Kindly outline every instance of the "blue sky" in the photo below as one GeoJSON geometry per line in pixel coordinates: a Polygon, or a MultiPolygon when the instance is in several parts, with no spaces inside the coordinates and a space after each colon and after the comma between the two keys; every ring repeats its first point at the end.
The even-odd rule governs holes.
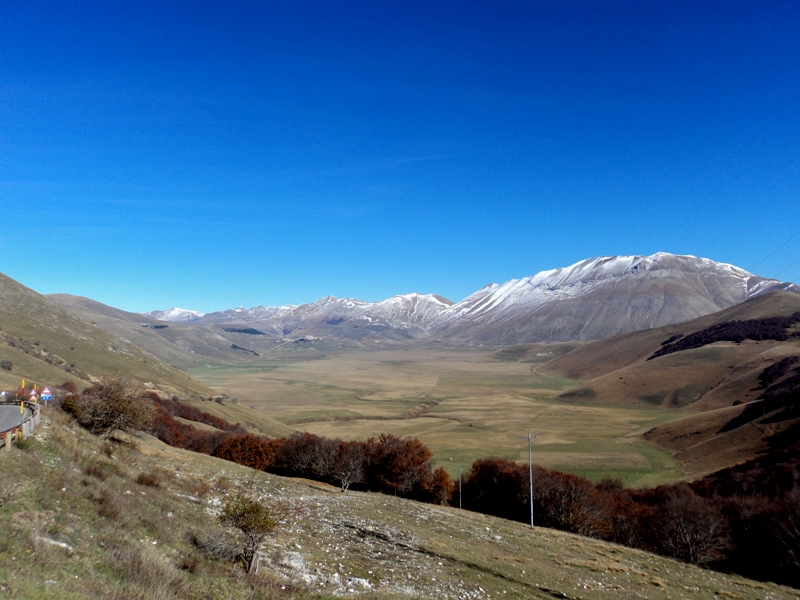
{"type": "Polygon", "coordinates": [[[800,200],[800,2],[716,1],[398,2],[179,2],[159,1],[43,2],[11,0],[0,7],[0,271],[43,293],[70,292],[134,312],[176,306],[206,311],[235,307],[309,302],[328,294],[374,300],[413,291],[438,293],[457,301],[486,284],[530,275],[598,255],[668,252],[700,255],[789,281],[800,278],[800,200]]]}

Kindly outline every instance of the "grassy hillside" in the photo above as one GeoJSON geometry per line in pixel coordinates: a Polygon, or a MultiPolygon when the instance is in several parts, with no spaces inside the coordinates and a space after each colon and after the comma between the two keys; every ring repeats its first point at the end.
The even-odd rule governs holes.
{"type": "Polygon", "coordinates": [[[138,346],[164,361],[183,369],[197,365],[201,359],[220,360],[235,360],[242,355],[231,348],[233,341],[228,338],[222,330],[213,332],[205,328],[162,322],[140,314],[123,311],[86,298],[61,294],[55,294],[46,297],[53,302],[86,320],[94,322],[109,332],[138,346]]]}
{"type": "Polygon", "coordinates": [[[541,528],[531,531],[527,526],[452,508],[419,504],[390,496],[353,492],[344,494],[326,485],[251,472],[231,463],[170,448],[149,437],[120,436],[106,442],[76,428],[63,413],[52,412],[33,440],[0,456],[0,524],[5,535],[0,543],[0,589],[7,598],[328,598],[345,596],[369,599],[420,598],[718,598],[796,598],[796,590],[708,571],[636,550],[541,528]],[[260,575],[248,576],[232,563],[213,557],[209,542],[227,539],[216,517],[224,500],[241,485],[272,507],[289,507],[289,517],[264,544],[260,575]]]}
{"type": "Polygon", "coordinates": [[[777,339],[759,339],[761,324],[800,312],[800,294],[774,292],[712,315],[677,325],[614,337],[584,345],[537,368],[541,374],[583,378],[582,384],[560,395],[559,400],[581,404],[652,407],[694,413],[681,419],[658,425],[643,437],[669,451],[682,465],[690,479],[742,462],[770,449],[770,439],[791,427],[800,417],[784,412],[784,405],[759,411],[746,408],[751,403],[759,404],[766,389],[763,378],[782,364],[791,364],[800,359],[800,327],[796,324],[777,328],[785,334],[777,339]],[[730,340],[723,337],[741,326],[750,322],[753,339],[730,340]],[[741,419],[744,414],[747,426],[727,427],[734,419],[741,419]]]}
{"type": "Polygon", "coordinates": [[[584,345],[539,367],[538,371],[544,374],[582,380],[589,380],[605,375],[632,364],[642,362],[662,347],[662,343],[677,336],[684,336],[720,323],[738,320],[758,319],[779,316],[788,316],[800,310],[800,294],[785,292],[773,292],[755,298],[744,303],[716,313],[682,323],[659,328],[615,336],[584,345]]]}
{"type": "Polygon", "coordinates": [[[53,385],[68,380],[79,380],[87,384],[94,377],[106,374],[115,374],[133,377],[144,382],[150,382],[169,392],[192,397],[213,395],[213,391],[163,361],[51,302],[47,298],[0,274],[0,360],[9,360],[14,366],[11,371],[0,372],[6,385],[19,385],[20,378],[25,376],[31,381],[53,385]]]}
{"type": "Polygon", "coordinates": [[[0,362],[9,361],[11,370],[0,368],[0,389],[10,390],[19,386],[23,377],[30,383],[54,386],[72,380],[79,388],[88,386],[95,377],[114,374],[148,382],[165,397],[175,395],[229,421],[241,423],[252,431],[273,436],[289,435],[292,429],[245,405],[229,400],[221,403],[204,400],[218,395],[216,391],[194,379],[174,366],[104,328],[110,323],[128,323],[130,332],[141,333],[138,338],[132,335],[127,337],[161,348],[162,357],[186,358],[176,347],[165,342],[152,328],[160,322],[75,297],[61,296],[62,303],[81,313],[76,313],[0,274],[0,362]],[[80,314],[90,315],[94,322],[81,318],[80,314]],[[91,312],[80,308],[90,306],[91,312]]]}

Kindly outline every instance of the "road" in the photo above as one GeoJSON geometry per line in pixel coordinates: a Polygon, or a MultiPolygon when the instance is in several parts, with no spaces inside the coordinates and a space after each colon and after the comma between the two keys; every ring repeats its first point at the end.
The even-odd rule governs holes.
{"type": "Polygon", "coordinates": [[[17,426],[24,420],[30,418],[31,414],[30,409],[26,408],[24,414],[20,414],[19,405],[2,405],[0,408],[0,432],[2,432],[17,426]]]}

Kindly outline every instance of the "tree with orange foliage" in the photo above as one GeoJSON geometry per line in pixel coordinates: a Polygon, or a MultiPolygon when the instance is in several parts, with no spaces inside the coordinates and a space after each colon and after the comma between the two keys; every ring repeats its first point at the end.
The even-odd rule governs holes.
{"type": "Polygon", "coordinates": [[[436,467],[427,479],[423,484],[424,492],[426,496],[424,499],[429,502],[442,505],[449,505],[454,491],[454,482],[448,473],[441,467],[436,467]]]}
{"type": "Polygon", "coordinates": [[[259,470],[264,470],[271,464],[280,444],[278,440],[260,437],[249,434],[233,435],[226,438],[215,451],[215,456],[259,470]]]}
{"type": "Polygon", "coordinates": [[[390,434],[382,434],[377,438],[370,438],[364,445],[367,484],[369,488],[400,496],[415,497],[422,494],[422,483],[429,477],[432,470],[431,462],[432,454],[429,449],[416,438],[404,440],[390,434]]]}

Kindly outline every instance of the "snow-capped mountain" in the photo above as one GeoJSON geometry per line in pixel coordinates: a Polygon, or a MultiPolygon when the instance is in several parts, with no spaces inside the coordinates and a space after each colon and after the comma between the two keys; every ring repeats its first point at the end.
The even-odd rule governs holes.
{"type": "MultiPolygon", "coordinates": [[[[401,338],[415,338],[427,335],[427,329],[440,313],[454,304],[445,298],[431,294],[410,293],[396,296],[377,302],[368,302],[347,298],[325,297],[313,303],[296,306],[239,308],[205,314],[196,319],[179,321],[196,325],[227,324],[248,324],[256,326],[263,332],[280,337],[312,334],[317,335],[336,335],[350,339],[363,337],[377,332],[382,333],[393,332],[401,338]],[[345,333],[346,329],[357,329],[361,331],[345,333]]],[[[166,311],[153,311],[147,316],[175,322],[166,311]]]]}
{"type": "Polygon", "coordinates": [[[358,339],[369,337],[400,340],[434,337],[442,340],[462,343],[507,344],[542,341],[593,340],[620,333],[661,326],[701,316],[735,305],[761,293],[776,289],[800,291],[797,286],[756,276],[735,266],[697,257],[658,253],[651,256],[618,256],[587,259],[568,267],[541,272],[531,277],[488,285],[456,304],[438,295],[406,294],[371,303],[347,298],[325,297],[313,303],[296,306],[240,308],[205,314],[177,309],[147,313],[152,317],[185,324],[200,325],[248,323],[266,333],[281,337],[304,335],[358,339]]]}
{"type": "Polygon", "coordinates": [[[205,315],[201,312],[174,307],[166,310],[156,310],[145,314],[154,319],[178,323],[190,323],[199,320],[205,315]]]}
{"type": "Polygon", "coordinates": [[[735,266],[696,257],[657,253],[651,256],[618,256],[587,259],[568,267],[541,272],[531,277],[487,286],[445,311],[433,325],[432,330],[449,340],[507,344],[531,341],[593,340],[620,333],[662,326],[709,314],[740,303],[765,291],[792,288],[799,292],[797,286],[755,276],[735,266]]]}

